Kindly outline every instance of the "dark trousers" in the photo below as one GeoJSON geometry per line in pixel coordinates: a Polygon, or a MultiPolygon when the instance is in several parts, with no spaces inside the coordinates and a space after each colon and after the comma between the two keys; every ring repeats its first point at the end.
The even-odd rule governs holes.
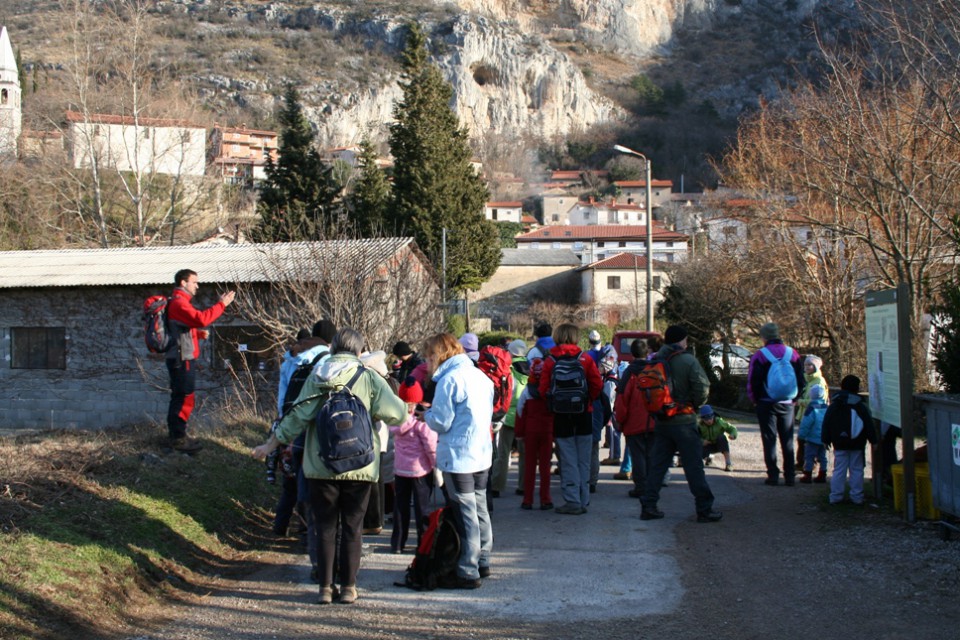
{"type": "Polygon", "coordinates": [[[169,405],[167,418],[169,437],[173,439],[186,437],[186,425],[194,407],[195,401],[195,371],[191,361],[182,361],[178,359],[166,359],[166,365],[170,376],[171,397],[169,405]]]}
{"type": "Polygon", "coordinates": [[[632,466],[631,475],[635,490],[641,496],[645,493],[647,476],[651,468],[652,453],[655,441],[655,434],[652,430],[648,432],[626,436],[626,446],[629,453],[632,466]]]}
{"type": "Polygon", "coordinates": [[[275,508],[275,516],[273,524],[273,529],[274,533],[281,535],[285,534],[287,530],[295,508],[298,502],[297,480],[296,476],[292,477],[288,477],[282,474],[277,474],[282,476],[281,487],[281,493],[277,504],[275,508]]]}
{"type": "Polygon", "coordinates": [[[374,483],[372,483],[370,495],[367,505],[366,511],[363,519],[362,528],[366,530],[371,530],[382,529],[384,522],[385,488],[381,475],[381,479],[374,483]]]}
{"type": "Polygon", "coordinates": [[[697,423],[673,424],[658,421],[655,427],[655,437],[645,489],[641,502],[644,509],[656,509],[663,479],[672,461],[673,455],[678,450],[690,492],[695,498],[696,513],[705,513],[712,510],[714,497],[706,480],[701,454],[702,444],[697,423]]]}
{"type": "Polygon", "coordinates": [[[778,437],[783,460],[783,475],[786,482],[793,482],[796,472],[794,445],[794,420],[795,410],[793,404],[762,402],[757,407],[757,414],[763,448],[764,458],[768,479],[779,480],[780,470],[778,466],[777,445],[778,437]]]}
{"type": "Polygon", "coordinates": [[[705,460],[709,454],[716,453],[728,454],[730,450],[729,443],[724,433],[721,433],[717,439],[713,442],[703,445],[703,452],[702,456],[705,460]]]}
{"type": "Polygon", "coordinates": [[[318,572],[321,587],[333,585],[335,557],[339,556],[339,583],[343,586],[355,586],[361,558],[362,526],[373,483],[358,481],[343,481],[308,479],[310,503],[313,513],[318,540],[318,572]],[[337,538],[338,522],[342,531],[338,547],[337,538]]]}
{"type": "Polygon", "coordinates": [[[433,483],[433,477],[431,473],[420,477],[395,477],[395,490],[393,515],[393,531],[391,537],[391,551],[403,550],[407,542],[410,528],[410,505],[412,497],[415,519],[418,544],[423,533],[426,509],[429,504],[433,483]]]}

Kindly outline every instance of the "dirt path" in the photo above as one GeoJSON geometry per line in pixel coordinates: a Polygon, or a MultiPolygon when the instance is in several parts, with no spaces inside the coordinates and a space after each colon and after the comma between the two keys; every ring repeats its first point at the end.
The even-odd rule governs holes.
{"type": "Polygon", "coordinates": [[[174,640],[280,638],[487,638],[608,640],[616,638],[725,639],[810,638],[827,639],[955,639],[960,637],[960,539],[943,543],[930,523],[907,525],[876,505],[829,507],[824,486],[764,487],[759,437],[752,423],[740,422],[742,436],[734,443],[735,472],[730,474],[711,468],[707,473],[725,518],[718,524],[703,525],[692,522],[692,499],[678,469],[660,504],[668,518],[650,523],[639,521],[637,503],[625,496],[629,485],[609,479],[615,469],[606,467],[589,515],[574,517],[519,510],[519,499],[512,495],[497,499],[494,520],[496,541],[494,575],[476,592],[446,591],[419,593],[391,586],[411,557],[382,553],[388,537],[374,537],[360,573],[361,599],[355,606],[315,606],[316,586],[307,582],[308,566],[299,554],[267,554],[263,569],[241,580],[223,580],[215,592],[173,610],[174,624],[135,637],[139,640],[174,640]]]}

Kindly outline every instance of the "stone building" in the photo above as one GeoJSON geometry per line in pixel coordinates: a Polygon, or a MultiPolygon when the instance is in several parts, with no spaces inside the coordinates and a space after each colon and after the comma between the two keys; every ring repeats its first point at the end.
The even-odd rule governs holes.
{"type": "Polygon", "coordinates": [[[576,270],[581,264],[580,259],[571,251],[566,249],[533,251],[525,249],[503,249],[500,266],[490,280],[483,284],[479,290],[468,295],[476,316],[490,318],[492,329],[509,327],[511,316],[523,314],[533,302],[544,301],[565,304],[576,304],[580,299],[580,276],[576,270]]]}
{"type": "Polygon", "coordinates": [[[0,159],[7,157],[15,157],[17,153],[17,147],[22,125],[21,92],[17,63],[8,33],[5,26],[0,26],[0,159]]]}
{"type": "Polygon", "coordinates": [[[410,238],[336,242],[0,252],[0,387],[0,425],[5,429],[40,428],[100,428],[164,420],[168,398],[168,380],[163,354],[149,354],[143,341],[142,306],[147,297],[172,291],[174,273],[186,267],[197,272],[201,283],[196,306],[201,309],[213,304],[222,290],[238,289],[237,300],[214,325],[198,361],[198,421],[211,417],[215,408],[238,398],[257,399],[254,407],[270,417],[275,411],[276,371],[281,343],[266,325],[250,316],[272,304],[273,318],[285,319],[296,317],[288,302],[291,289],[315,287],[316,295],[329,298],[330,319],[359,328],[376,349],[392,343],[391,323],[402,315],[398,308],[412,308],[417,323],[428,327],[433,316],[439,325],[439,287],[435,272],[410,238]]]}

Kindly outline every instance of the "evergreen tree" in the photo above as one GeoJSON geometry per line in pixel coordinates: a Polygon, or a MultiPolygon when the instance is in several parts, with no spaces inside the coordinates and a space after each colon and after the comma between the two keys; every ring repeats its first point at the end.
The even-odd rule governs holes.
{"type": "Polygon", "coordinates": [[[357,162],[359,177],[351,193],[347,198],[347,206],[352,223],[360,237],[368,237],[392,233],[392,229],[386,228],[385,220],[390,203],[390,185],[384,172],[377,164],[378,156],[375,149],[368,139],[361,141],[361,151],[357,162]]]}
{"type": "Polygon", "coordinates": [[[438,68],[427,60],[426,41],[418,26],[410,25],[403,57],[403,99],[395,109],[395,124],[391,125],[390,144],[395,161],[392,204],[386,226],[414,237],[420,247],[439,269],[442,261],[442,233],[447,228],[447,286],[454,291],[476,289],[494,273],[500,260],[499,234],[493,223],[484,219],[483,210],[489,195],[483,182],[472,166],[467,134],[450,105],[453,89],[444,80],[438,68]]]}
{"type": "Polygon", "coordinates": [[[296,87],[288,85],[284,97],[284,106],[278,117],[280,126],[278,162],[268,159],[266,170],[267,178],[260,191],[257,209],[261,219],[253,234],[254,240],[262,242],[279,242],[320,239],[336,234],[333,200],[336,194],[330,170],[322,161],[314,145],[315,135],[303,113],[296,87]]]}

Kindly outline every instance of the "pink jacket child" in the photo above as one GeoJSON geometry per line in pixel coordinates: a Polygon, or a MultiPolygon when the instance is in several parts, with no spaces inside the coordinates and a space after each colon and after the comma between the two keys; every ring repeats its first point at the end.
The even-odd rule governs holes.
{"type": "Polygon", "coordinates": [[[398,391],[399,397],[406,402],[409,414],[407,420],[399,426],[388,426],[394,442],[395,495],[394,506],[394,525],[391,537],[391,552],[403,553],[409,534],[411,498],[414,507],[418,540],[423,533],[426,509],[433,486],[433,470],[436,465],[436,453],[438,434],[413,415],[416,405],[423,401],[423,387],[413,376],[409,376],[401,385],[398,391]]]}

